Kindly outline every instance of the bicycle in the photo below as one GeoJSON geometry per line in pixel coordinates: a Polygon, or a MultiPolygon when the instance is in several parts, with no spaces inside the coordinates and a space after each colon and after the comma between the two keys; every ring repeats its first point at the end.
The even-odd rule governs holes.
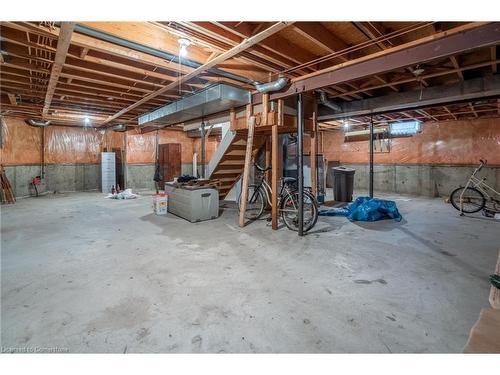
{"type": "MultiPolygon", "coordinates": [[[[271,207],[271,200],[272,192],[271,188],[265,179],[265,173],[272,168],[263,168],[254,162],[255,167],[259,173],[258,179],[258,183],[250,185],[248,189],[247,208],[245,212],[245,218],[248,220],[258,220],[262,215],[267,205],[271,207]]],[[[296,179],[292,177],[285,177],[280,179],[281,185],[280,191],[278,197],[278,208],[281,219],[290,230],[298,231],[298,207],[299,197],[297,188],[295,187],[296,179]]],[[[318,218],[318,205],[314,196],[308,189],[305,188],[303,202],[304,211],[303,220],[303,231],[306,232],[311,229],[315,225],[318,218]]],[[[237,201],[239,210],[241,199],[241,192],[237,201]]]]}
{"type": "Polygon", "coordinates": [[[450,196],[450,200],[453,207],[460,211],[460,215],[467,213],[474,213],[486,208],[486,209],[497,213],[500,212],[500,192],[498,192],[492,187],[485,183],[486,178],[479,179],[475,176],[488,162],[484,160],[480,160],[480,165],[474,170],[465,187],[459,187],[452,192],[450,196]]]}

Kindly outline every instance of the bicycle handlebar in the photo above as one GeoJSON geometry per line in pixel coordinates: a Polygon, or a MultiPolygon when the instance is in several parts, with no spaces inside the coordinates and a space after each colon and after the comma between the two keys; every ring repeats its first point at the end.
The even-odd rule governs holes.
{"type": "Polygon", "coordinates": [[[476,172],[479,172],[483,167],[483,166],[487,164],[487,160],[480,159],[480,164],[476,170],[476,172]]]}

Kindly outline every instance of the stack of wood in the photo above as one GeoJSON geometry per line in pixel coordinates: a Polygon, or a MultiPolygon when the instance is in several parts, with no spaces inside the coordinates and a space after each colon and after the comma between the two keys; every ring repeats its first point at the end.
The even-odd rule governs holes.
{"type": "Polygon", "coordinates": [[[1,184],[0,189],[1,202],[2,204],[7,203],[15,203],[16,200],[10,183],[6,175],[3,165],[0,165],[0,180],[1,184]]]}
{"type": "Polygon", "coordinates": [[[181,182],[176,182],[175,184],[177,187],[186,186],[204,187],[209,188],[213,188],[217,189],[220,185],[220,181],[217,179],[194,179],[187,182],[179,183],[181,182]]]}

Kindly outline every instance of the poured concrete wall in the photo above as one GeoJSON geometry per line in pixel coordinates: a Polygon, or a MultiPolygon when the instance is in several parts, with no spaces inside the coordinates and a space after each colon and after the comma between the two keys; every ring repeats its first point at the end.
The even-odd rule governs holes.
{"type": "MultiPolygon", "coordinates": [[[[460,186],[464,186],[472,172],[478,166],[428,165],[417,165],[379,164],[374,166],[374,190],[382,192],[391,192],[403,194],[428,196],[431,197],[447,196],[456,188],[460,186]]],[[[368,190],[369,182],[369,164],[348,164],[344,163],[341,165],[355,169],[354,190],[368,190]]],[[[481,178],[486,176],[486,182],[498,191],[500,188],[500,167],[484,167],[477,176],[481,178]]]]}
{"type": "MultiPolygon", "coordinates": [[[[145,164],[127,164],[126,167],[125,180],[126,178],[126,187],[135,190],[155,190],[155,184],[153,180],[154,175],[155,171],[155,163],[147,163],[145,164]]],[[[182,174],[192,175],[192,164],[182,163],[181,168],[182,174]]]]}
{"type": "MultiPolygon", "coordinates": [[[[51,164],[45,166],[45,174],[41,184],[37,187],[39,193],[50,192],[94,191],[100,189],[100,164],[51,164]]],[[[35,195],[35,191],[31,183],[33,177],[41,175],[41,167],[38,165],[17,165],[15,166],[6,166],[5,170],[14,192],[15,196],[19,198],[35,195]]]]}

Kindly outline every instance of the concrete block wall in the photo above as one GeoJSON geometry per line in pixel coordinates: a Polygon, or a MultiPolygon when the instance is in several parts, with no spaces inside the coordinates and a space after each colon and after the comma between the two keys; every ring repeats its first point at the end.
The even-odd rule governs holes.
{"type": "MultiPolygon", "coordinates": [[[[100,176],[100,165],[96,164],[50,164],[45,166],[45,175],[42,180],[42,184],[38,186],[39,193],[43,193],[47,191],[54,192],[93,191],[100,190],[101,177],[100,176]]],[[[34,177],[41,175],[41,167],[38,165],[18,165],[14,166],[6,166],[5,171],[14,191],[15,196],[19,198],[23,197],[34,196],[35,192],[31,182],[34,177]]]]}
{"type": "MultiPolygon", "coordinates": [[[[477,166],[428,165],[386,164],[374,165],[374,191],[433,197],[444,197],[449,195],[455,188],[465,185],[469,177],[477,166]]],[[[369,183],[369,164],[341,164],[344,166],[355,169],[354,190],[367,190],[369,183]]],[[[478,176],[481,177],[486,177],[486,182],[498,191],[500,188],[500,167],[484,167],[478,176]]]]}

